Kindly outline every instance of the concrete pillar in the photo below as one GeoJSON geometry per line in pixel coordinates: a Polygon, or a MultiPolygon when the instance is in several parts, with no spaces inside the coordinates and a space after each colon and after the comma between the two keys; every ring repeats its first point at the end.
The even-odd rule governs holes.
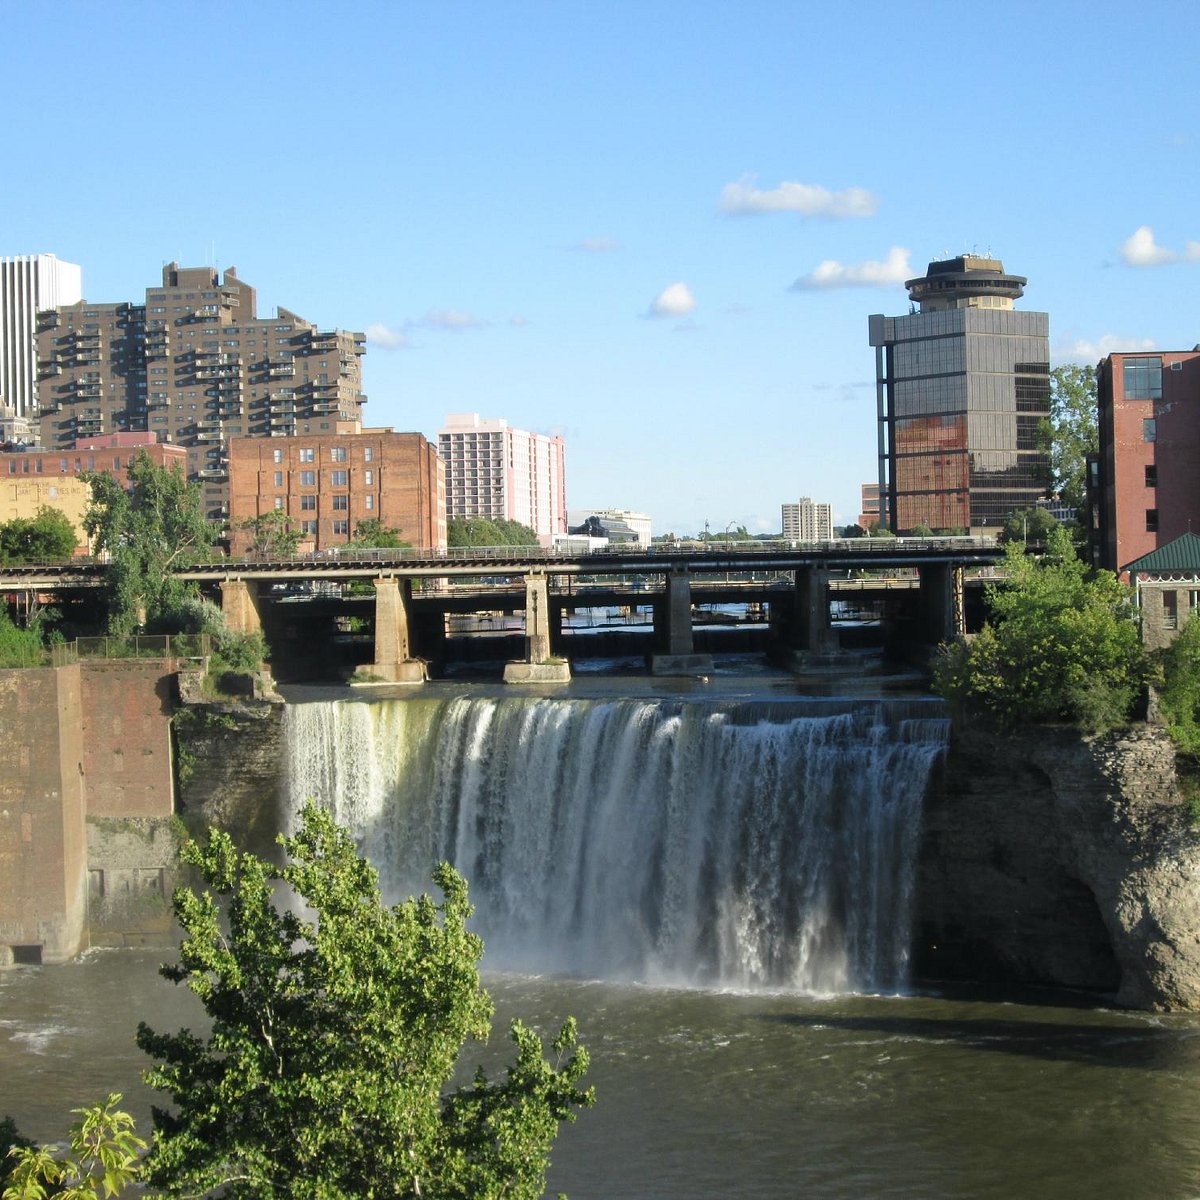
{"type": "Polygon", "coordinates": [[[261,631],[262,626],[258,602],[258,587],[256,583],[240,579],[227,579],[220,582],[222,611],[225,617],[227,626],[231,632],[239,634],[249,634],[261,631]]]}
{"type": "Polygon", "coordinates": [[[795,620],[793,640],[793,648],[810,653],[826,653],[831,649],[833,641],[829,610],[829,575],[827,569],[813,568],[797,568],[795,592],[795,620]]]}
{"type": "Polygon", "coordinates": [[[373,674],[385,680],[396,682],[422,682],[426,676],[424,664],[411,658],[408,612],[412,584],[393,575],[374,579],[375,595],[375,621],[373,674]]]}
{"type": "Polygon", "coordinates": [[[690,577],[685,570],[672,570],[665,577],[665,594],[661,604],[656,610],[656,633],[660,647],[665,641],[666,653],[654,654],[651,659],[651,672],[656,675],[690,675],[705,674],[712,670],[712,655],[695,653],[691,609],[690,577]],[[665,638],[658,634],[661,629],[665,634],[665,638]]]}
{"type": "Polygon", "coordinates": [[[552,649],[551,638],[553,623],[550,602],[548,577],[541,573],[531,573],[525,577],[526,598],[525,613],[525,661],[506,663],[503,679],[509,683],[549,683],[568,682],[570,678],[570,666],[565,661],[551,662],[552,649]]]}
{"type": "Polygon", "coordinates": [[[927,644],[936,645],[966,633],[963,598],[963,571],[961,566],[944,563],[919,566],[920,592],[919,637],[927,644]]]}

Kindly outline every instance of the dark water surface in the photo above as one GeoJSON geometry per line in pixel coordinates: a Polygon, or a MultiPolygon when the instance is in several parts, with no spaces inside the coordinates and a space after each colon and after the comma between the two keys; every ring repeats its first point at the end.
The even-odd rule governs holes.
{"type": "MultiPolygon", "coordinates": [[[[470,1055],[495,1064],[508,1054],[502,1031],[511,1015],[521,1015],[549,1034],[566,1014],[575,1014],[592,1055],[598,1103],[560,1137],[549,1185],[579,1200],[634,1198],[800,1197],[820,1200],[1053,1197],[1057,1200],[1166,1200],[1200,1196],[1200,1016],[1165,1016],[1076,1006],[928,997],[810,997],[659,990],[625,985],[501,976],[488,979],[499,1010],[493,1044],[470,1055]]],[[[157,977],[158,952],[98,951],[73,964],[0,973],[0,1114],[11,1113],[26,1134],[45,1139],[63,1135],[69,1109],[121,1090],[141,1123],[147,1120],[151,1097],[138,1080],[146,1061],[131,1041],[139,1017],[162,1030],[198,1021],[185,993],[157,977]]]]}

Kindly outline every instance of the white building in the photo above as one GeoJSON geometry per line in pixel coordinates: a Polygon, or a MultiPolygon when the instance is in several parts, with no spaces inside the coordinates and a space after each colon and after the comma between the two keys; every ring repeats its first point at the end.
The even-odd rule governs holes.
{"type": "Polygon", "coordinates": [[[52,254],[0,258],[0,401],[10,409],[15,417],[34,417],[38,414],[37,380],[36,315],[38,311],[78,303],[82,298],[82,272],[80,266],[59,260],[52,254]]]}
{"type": "Polygon", "coordinates": [[[450,414],[438,436],[438,447],[446,469],[447,519],[512,519],[534,529],[542,545],[550,545],[554,536],[568,531],[565,491],[565,453],[563,437],[533,433],[513,428],[503,419],[485,419],[476,414],[450,414]]]}
{"type": "Polygon", "coordinates": [[[824,541],[833,539],[832,506],[827,503],[815,503],[809,498],[801,498],[798,503],[786,503],[782,505],[782,535],[785,540],[804,541],[824,541]]]}
{"type": "Polygon", "coordinates": [[[635,544],[641,546],[650,546],[652,538],[652,520],[649,515],[631,510],[609,509],[587,509],[574,511],[568,514],[569,529],[576,530],[586,527],[588,534],[605,538],[612,543],[635,544]]]}

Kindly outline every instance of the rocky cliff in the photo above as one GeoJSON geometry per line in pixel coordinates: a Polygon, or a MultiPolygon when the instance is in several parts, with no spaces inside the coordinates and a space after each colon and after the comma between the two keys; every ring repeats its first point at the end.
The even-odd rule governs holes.
{"type": "Polygon", "coordinates": [[[919,977],[1047,984],[1111,993],[1118,1004],[1152,1008],[1200,1008],[1200,838],[1179,795],[1173,746],[1163,730],[1148,727],[1089,740],[1074,730],[1043,728],[1004,735],[975,731],[958,732],[926,805],[918,880],[915,964],[919,977]]]}

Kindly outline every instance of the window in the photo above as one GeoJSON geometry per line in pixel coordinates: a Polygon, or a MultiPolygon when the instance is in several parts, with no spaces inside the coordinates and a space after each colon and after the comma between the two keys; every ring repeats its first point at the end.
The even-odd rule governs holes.
{"type": "Polygon", "coordinates": [[[304,470],[300,472],[300,485],[304,487],[314,487],[316,484],[316,472],[312,470],[304,470]]]}
{"type": "Polygon", "coordinates": [[[348,511],[349,506],[348,502],[349,498],[346,494],[340,494],[332,496],[332,509],[335,511],[348,511]]]}
{"type": "Polygon", "coordinates": [[[349,522],[346,518],[332,521],[332,531],[334,535],[349,535],[349,522]]]}
{"type": "Polygon", "coordinates": [[[347,486],[348,480],[348,472],[345,470],[333,470],[331,473],[331,481],[333,486],[347,486]]]}
{"type": "Polygon", "coordinates": [[[301,522],[301,529],[303,533],[316,535],[318,528],[318,522],[315,520],[308,520],[301,522]]]}
{"type": "Polygon", "coordinates": [[[1157,488],[1157,466],[1154,464],[1144,466],[1145,487],[1149,488],[1157,488]]]}
{"type": "Polygon", "coordinates": [[[370,511],[374,509],[374,496],[369,494],[364,497],[364,505],[366,510],[370,511]]]}
{"type": "Polygon", "coordinates": [[[1147,532],[1157,533],[1158,529],[1158,511],[1156,508],[1146,509],[1145,516],[1145,528],[1147,532]]]}
{"type": "Polygon", "coordinates": [[[1177,591],[1163,591],[1162,595],[1163,609],[1163,626],[1167,629],[1176,629],[1178,624],[1178,602],[1177,591]]]}
{"type": "Polygon", "coordinates": [[[273,462],[280,463],[283,461],[283,451],[277,448],[273,450],[273,462]]]}
{"type": "Polygon", "coordinates": [[[1148,418],[1143,420],[1143,441],[1149,443],[1154,443],[1156,440],[1156,422],[1154,418],[1148,418]]]}
{"type": "Polygon", "coordinates": [[[1162,360],[1160,356],[1150,356],[1124,359],[1124,396],[1125,400],[1144,399],[1159,399],[1162,395],[1162,360]]]}
{"type": "Polygon", "coordinates": [[[283,486],[283,471],[276,471],[274,474],[274,486],[278,488],[283,486]]]}
{"type": "Polygon", "coordinates": [[[373,447],[368,446],[364,448],[364,462],[373,462],[373,447]]]}
{"type": "Polygon", "coordinates": [[[284,505],[284,499],[281,495],[274,497],[274,508],[277,510],[282,510],[284,505]]]}
{"type": "Polygon", "coordinates": [[[300,496],[300,507],[301,511],[316,511],[316,502],[317,498],[314,493],[300,496]]]}
{"type": "Polygon", "coordinates": [[[313,448],[299,448],[299,461],[303,463],[311,463],[315,461],[315,453],[313,448]]]}
{"type": "Polygon", "coordinates": [[[373,470],[366,470],[364,473],[364,484],[368,486],[373,486],[373,470]]]}
{"type": "Polygon", "coordinates": [[[347,461],[347,452],[345,447],[336,446],[330,448],[330,461],[341,463],[347,461]]]}

